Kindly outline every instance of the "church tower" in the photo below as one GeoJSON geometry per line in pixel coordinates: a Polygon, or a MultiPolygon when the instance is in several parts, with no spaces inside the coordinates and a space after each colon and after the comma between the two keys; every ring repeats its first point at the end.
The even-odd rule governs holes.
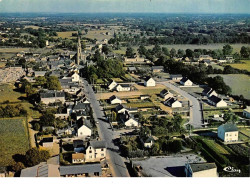
{"type": "Polygon", "coordinates": [[[77,65],[80,65],[80,60],[82,59],[82,55],[81,42],[81,38],[79,33],[78,32],[78,36],[77,51],[77,56],[76,61],[77,65]]]}

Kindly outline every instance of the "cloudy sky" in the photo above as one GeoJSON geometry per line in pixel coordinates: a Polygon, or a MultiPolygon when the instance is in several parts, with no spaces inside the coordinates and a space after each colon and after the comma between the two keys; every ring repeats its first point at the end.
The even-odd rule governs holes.
{"type": "Polygon", "coordinates": [[[87,12],[85,13],[94,12],[142,12],[165,13],[250,13],[250,0],[0,0],[0,13],[9,12],[50,12],[54,13],[57,12],[78,13],[87,12]]]}

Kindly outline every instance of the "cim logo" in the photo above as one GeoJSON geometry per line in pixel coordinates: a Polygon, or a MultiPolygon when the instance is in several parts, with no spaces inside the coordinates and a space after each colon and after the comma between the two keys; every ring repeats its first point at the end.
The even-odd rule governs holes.
{"type": "Polygon", "coordinates": [[[233,173],[241,173],[240,169],[236,169],[233,167],[229,166],[227,168],[226,166],[223,170],[226,172],[233,173]]]}

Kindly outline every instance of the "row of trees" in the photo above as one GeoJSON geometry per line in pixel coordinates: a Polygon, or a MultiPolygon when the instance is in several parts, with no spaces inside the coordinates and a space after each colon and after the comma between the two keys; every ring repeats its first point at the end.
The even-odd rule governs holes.
{"type": "Polygon", "coordinates": [[[7,106],[0,106],[0,117],[3,118],[14,117],[25,116],[27,115],[27,111],[21,104],[13,105],[8,104],[7,106]]]}

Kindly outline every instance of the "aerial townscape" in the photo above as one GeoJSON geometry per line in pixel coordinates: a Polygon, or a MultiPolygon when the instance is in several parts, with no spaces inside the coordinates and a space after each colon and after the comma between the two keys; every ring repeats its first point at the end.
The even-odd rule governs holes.
{"type": "Polygon", "coordinates": [[[112,14],[98,13],[94,14],[80,13],[71,14],[55,13],[0,13],[0,177],[249,177],[250,103],[250,16],[246,14],[233,15],[227,14],[184,14],[118,13],[112,14]]]}

